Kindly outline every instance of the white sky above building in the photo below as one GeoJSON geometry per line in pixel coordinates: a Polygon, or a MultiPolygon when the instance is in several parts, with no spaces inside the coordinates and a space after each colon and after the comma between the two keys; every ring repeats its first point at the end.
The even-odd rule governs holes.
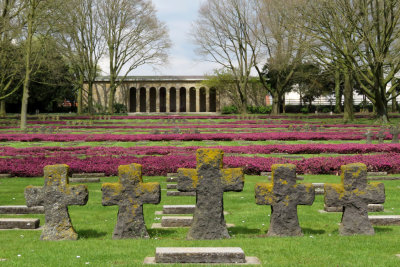
{"type": "MultiPolygon", "coordinates": [[[[196,20],[200,5],[203,0],[152,0],[157,10],[158,17],[162,22],[166,23],[169,29],[170,38],[172,42],[172,46],[169,55],[169,62],[167,62],[163,65],[152,66],[148,65],[141,66],[130,73],[130,75],[139,76],[144,75],[198,75],[211,74],[215,69],[220,67],[215,63],[203,61],[201,57],[196,52],[196,46],[190,38],[189,34],[191,30],[192,23],[196,20]]],[[[100,64],[106,75],[108,74],[108,60],[104,59],[100,64]]]]}

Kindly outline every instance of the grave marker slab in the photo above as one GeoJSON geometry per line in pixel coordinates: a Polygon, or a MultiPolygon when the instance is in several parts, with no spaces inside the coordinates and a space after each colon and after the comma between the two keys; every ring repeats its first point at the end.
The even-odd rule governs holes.
{"type": "MultiPolygon", "coordinates": [[[[384,206],[381,204],[368,204],[367,209],[368,212],[380,212],[384,211],[384,206]]],[[[343,206],[333,207],[328,206],[324,205],[324,211],[329,212],[343,212],[343,206]]]]}
{"type": "Polygon", "coordinates": [[[374,230],[368,219],[368,212],[367,208],[368,204],[380,204],[385,202],[385,191],[383,183],[373,183],[367,184],[367,169],[365,164],[359,163],[355,163],[341,166],[341,184],[325,184],[325,194],[324,198],[326,206],[343,206],[344,208],[342,219],[339,229],[339,233],[342,235],[352,235],[357,234],[374,235],[374,230]]]}
{"type": "Polygon", "coordinates": [[[167,184],[167,189],[177,189],[177,184],[167,184]]]}
{"type": "Polygon", "coordinates": [[[189,192],[173,191],[167,191],[167,194],[165,195],[170,196],[196,196],[196,192],[189,192]]]}
{"type": "Polygon", "coordinates": [[[193,219],[193,216],[163,216],[161,220],[161,226],[164,227],[190,227],[192,223],[193,219]]]}
{"type": "Polygon", "coordinates": [[[195,209],[195,205],[164,205],[163,208],[163,214],[193,214],[195,209]]]}
{"type": "Polygon", "coordinates": [[[234,191],[238,192],[243,190],[244,182],[243,170],[239,168],[231,169],[223,169],[223,151],[218,149],[203,149],[197,149],[196,157],[197,159],[197,165],[196,169],[178,169],[178,190],[186,192],[196,192],[196,206],[194,214],[192,226],[188,232],[187,239],[213,239],[230,238],[224,217],[223,202],[223,193],[229,191],[234,191]]]}
{"type": "Polygon", "coordinates": [[[145,224],[143,214],[143,204],[158,204],[161,199],[161,189],[159,183],[143,183],[142,178],[142,166],[138,164],[132,164],[128,165],[122,165],[118,167],[119,183],[104,183],[102,186],[102,205],[107,206],[118,205],[119,207],[117,223],[114,230],[113,235],[113,239],[132,238],[149,238],[149,236],[145,224]]]}
{"type": "Polygon", "coordinates": [[[43,214],[44,212],[44,207],[42,206],[37,206],[29,207],[22,205],[14,205],[10,206],[0,206],[0,214],[43,214]]]}
{"type": "Polygon", "coordinates": [[[297,205],[312,205],[315,197],[314,186],[311,184],[296,184],[296,166],[292,164],[275,164],[271,166],[272,172],[272,183],[256,183],[255,190],[256,204],[261,205],[271,205],[271,221],[267,236],[303,236],[298,220],[297,211],[297,205]]]}
{"type": "Polygon", "coordinates": [[[36,229],[39,227],[40,221],[39,219],[25,218],[0,218],[0,229],[36,229]]]}
{"type": "Polygon", "coordinates": [[[374,225],[384,226],[395,225],[400,225],[400,215],[372,215],[368,216],[370,222],[374,225]]]}
{"type": "Polygon", "coordinates": [[[70,178],[69,181],[71,183],[98,183],[100,182],[100,178],[70,178]]]}
{"type": "Polygon", "coordinates": [[[105,173],[74,173],[71,178],[98,178],[105,177],[105,173]]]}
{"type": "Polygon", "coordinates": [[[69,216],[68,209],[68,205],[85,205],[88,200],[88,190],[86,185],[69,186],[68,176],[69,166],[64,164],[57,165],[44,166],[44,187],[27,186],[25,190],[25,196],[27,207],[38,206],[44,206],[45,214],[45,224],[40,239],[43,240],[76,240],[78,236],[73,227],[69,216]]]}

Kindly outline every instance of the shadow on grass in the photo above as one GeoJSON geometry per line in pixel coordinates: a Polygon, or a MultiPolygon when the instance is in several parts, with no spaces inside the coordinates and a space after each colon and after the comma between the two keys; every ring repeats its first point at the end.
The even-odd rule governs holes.
{"type": "Polygon", "coordinates": [[[167,236],[175,234],[177,231],[173,229],[148,229],[148,232],[151,238],[152,237],[157,236],[157,235],[162,236],[167,236]]]}
{"type": "Polygon", "coordinates": [[[236,227],[232,227],[228,228],[230,234],[235,234],[233,235],[240,234],[259,234],[261,233],[261,229],[253,229],[245,227],[239,226],[234,226],[236,227]]]}
{"type": "Polygon", "coordinates": [[[100,232],[92,229],[89,229],[85,230],[81,230],[77,231],[79,238],[98,238],[103,237],[107,235],[107,232],[100,232]]]}
{"type": "Polygon", "coordinates": [[[382,232],[380,233],[390,232],[394,230],[392,228],[382,227],[374,227],[375,232],[382,232]]]}
{"type": "Polygon", "coordinates": [[[315,235],[320,234],[324,234],[325,232],[325,230],[319,229],[303,228],[302,229],[303,234],[313,234],[315,235]]]}

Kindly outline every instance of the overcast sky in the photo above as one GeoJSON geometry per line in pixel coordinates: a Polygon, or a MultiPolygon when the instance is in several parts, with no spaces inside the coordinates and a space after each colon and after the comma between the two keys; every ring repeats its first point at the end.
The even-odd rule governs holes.
{"type": "MultiPolygon", "coordinates": [[[[156,7],[158,16],[158,18],[168,25],[172,47],[169,54],[169,62],[162,66],[142,66],[130,73],[133,75],[200,75],[209,74],[219,66],[214,63],[201,61],[200,56],[196,55],[196,46],[190,39],[189,34],[191,30],[192,21],[196,20],[200,3],[205,0],[151,0],[156,7]]],[[[106,70],[107,63],[103,61],[101,65],[103,70],[106,70]]]]}

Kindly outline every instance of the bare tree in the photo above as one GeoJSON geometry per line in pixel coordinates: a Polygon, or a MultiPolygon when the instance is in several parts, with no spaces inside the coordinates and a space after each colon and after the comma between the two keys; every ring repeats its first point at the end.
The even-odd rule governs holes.
{"type": "Polygon", "coordinates": [[[107,49],[109,61],[110,83],[110,94],[107,108],[109,113],[113,113],[113,107],[116,89],[118,86],[122,84],[128,74],[139,66],[146,64],[156,64],[165,62],[167,58],[167,51],[171,45],[166,25],[157,20],[155,8],[150,0],[100,0],[100,16],[103,20],[102,29],[102,33],[107,43],[107,49]]]}
{"type": "MultiPolygon", "coordinates": [[[[295,9],[297,1],[293,0],[282,1],[278,0],[251,0],[255,15],[255,20],[251,20],[247,22],[254,36],[256,36],[262,48],[263,55],[256,58],[255,68],[265,89],[273,97],[272,114],[279,114],[284,104],[284,97],[286,93],[292,90],[293,81],[293,77],[297,67],[302,63],[307,54],[306,54],[309,44],[307,36],[297,29],[293,22],[297,16],[295,9]],[[258,66],[261,62],[262,67],[258,66]]],[[[252,45],[253,50],[257,50],[258,46],[252,45]]],[[[254,44],[250,40],[249,44],[254,44]]]]}
{"type": "Polygon", "coordinates": [[[240,110],[243,114],[247,112],[247,107],[249,84],[250,75],[256,58],[259,52],[258,40],[251,34],[249,27],[246,21],[249,21],[253,11],[250,7],[249,1],[243,0],[207,0],[201,7],[199,11],[199,17],[193,26],[193,38],[199,47],[199,52],[203,55],[205,59],[220,64],[225,70],[233,75],[234,83],[240,102],[240,110]]]}
{"type": "Polygon", "coordinates": [[[1,68],[0,77],[0,115],[5,117],[6,111],[6,99],[13,94],[19,89],[21,84],[20,79],[18,79],[21,68],[20,55],[20,49],[13,43],[13,39],[20,33],[20,26],[19,16],[24,7],[24,2],[17,0],[0,0],[0,70],[1,68]]]}
{"type": "Polygon", "coordinates": [[[96,0],[72,0],[63,2],[63,7],[59,10],[61,15],[63,15],[63,19],[59,21],[59,39],[64,48],[62,52],[69,62],[71,70],[74,74],[75,79],[73,83],[77,89],[78,93],[77,99],[78,105],[78,114],[82,114],[83,110],[83,105],[84,81],[88,85],[86,89],[88,109],[89,113],[93,113],[93,85],[100,72],[99,65],[99,61],[103,55],[105,44],[103,37],[101,35],[101,21],[98,7],[96,0]]]}

